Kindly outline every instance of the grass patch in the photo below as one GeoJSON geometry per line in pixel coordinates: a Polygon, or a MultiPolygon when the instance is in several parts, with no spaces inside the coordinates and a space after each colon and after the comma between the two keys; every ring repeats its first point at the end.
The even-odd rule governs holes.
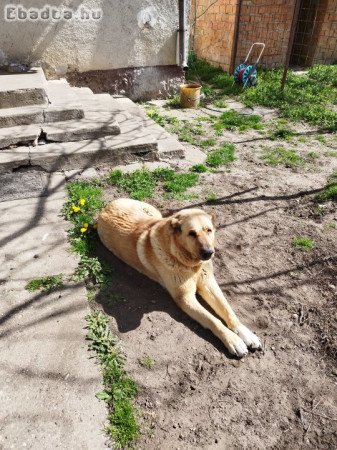
{"type": "Polygon", "coordinates": [[[303,250],[310,250],[313,248],[314,244],[313,240],[311,238],[307,237],[294,237],[292,241],[292,245],[297,248],[299,248],[303,250]]]}
{"type": "Polygon", "coordinates": [[[57,274],[59,275],[47,276],[33,279],[28,282],[25,288],[30,292],[40,291],[49,292],[62,286],[63,284],[63,274],[57,274]]]}
{"type": "Polygon", "coordinates": [[[295,133],[291,130],[288,128],[284,126],[278,126],[272,133],[270,137],[272,140],[281,139],[288,141],[291,141],[294,136],[295,133]]]}
{"type": "Polygon", "coordinates": [[[307,153],[307,157],[311,159],[317,159],[319,158],[319,154],[318,153],[314,151],[311,151],[307,153]]]}
{"type": "Polygon", "coordinates": [[[193,172],[198,173],[203,173],[207,172],[208,169],[207,168],[204,164],[197,164],[193,166],[192,166],[190,170],[193,172]]]}
{"type": "Polygon", "coordinates": [[[93,257],[82,255],[79,263],[72,278],[76,281],[83,280],[83,279],[89,281],[94,284],[101,285],[108,285],[110,282],[110,275],[112,271],[109,266],[102,264],[97,257],[93,257]]]}
{"type": "Polygon", "coordinates": [[[67,184],[68,199],[63,208],[63,214],[65,218],[72,222],[73,226],[69,233],[72,250],[81,255],[89,255],[93,247],[93,243],[97,236],[96,230],[95,217],[98,211],[104,207],[104,203],[102,197],[102,190],[101,183],[97,181],[75,181],[67,184]]]}
{"type": "Polygon", "coordinates": [[[315,137],[315,141],[316,140],[322,143],[322,144],[326,144],[327,140],[326,142],[326,137],[322,135],[318,135],[315,137]]]}
{"type": "Polygon", "coordinates": [[[187,189],[196,185],[199,181],[199,177],[197,173],[177,173],[173,170],[164,168],[151,171],[147,169],[142,169],[129,173],[124,174],[120,171],[114,169],[108,176],[108,182],[113,185],[116,185],[119,189],[128,193],[132,199],[142,200],[153,197],[156,188],[161,186],[166,192],[175,196],[185,193],[187,189]]]}
{"type": "Polygon", "coordinates": [[[315,199],[318,201],[323,201],[321,202],[330,201],[337,201],[337,172],[335,172],[329,177],[327,185],[324,188],[320,193],[316,195],[315,199]]]}
{"type": "Polygon", "coordinates": [[[210,147],[212,147],[216,144],[216,140],[212,138],[207,138],[209,139],[202,140],[199,142],[199,146],[204,149],[206,149],[210,147]]]}
{"type": "Polygon", "coordinates": [[[170,98],[166,101],[166,105],[164,106],[171,108],[180,108],[180,95],[177,94],[170,98]]]}
{"type": "Polygon", "coordinates": [[[228,165],[229,164],[235,160],[235,146],[232,144],[223,144],[220,148],[211,152],[207,155],[206,161],[206,165],[209,167],[213,168],[217,168],[224,165],[228,165]]]}
{"type": "Polygon", "coordinates": [[[156,184],[156,179],[152,172],[146,169],[141,169],[133,172],[124,174],[119,170],[114,170],[110,172],[107,179],[109,184],[117,186],[121,190],[128,193],[132,199],[140,200],[140,201],[145,199],[150,198],[154,195],[156,184]]]}
{"type": "Polygon", "coordinates": [[[289,168],[298,167],[304,165],[305,161],[301,158],[295,150],[287,149],[283,147],[272,147],[268,148],[265,148],[261,157],[267,165],[275,166],[282,165],[286,167],[291,167],[289,168]]]}
{"type": "Polygon", "coordinates": [[[221,134],[224,129],[232,131],[237,131],[237,130],[242,132],[251,129],[259,130],[263,129],[263,125],[261,122],[261,117],[257,115],[247,115],[249,116],[240,115],[237,111],[229,110],[231,111],[226,111],[218,118],[216,118],[213,127],[217,134],[221,134]]]}
{"type": "Polygon", "coordinates": [[[148,369],[152,369],[154,367],[155,363],[155,361],[150,356],[146,355],[144,356],[138,360],[139,364],[143,367],[147,368],[148,369]]]}
{"type": "Polygon", "coordinates": [[[325,155],[329,157],[337,157],[337,151],[327,151],[325,155]]]}
{"type": "Polygon", "coordinates": [[[96,394],[96,397],[106,402],[109,411],[108,418],[109,423],[106,426],[106,432],[110,435],[114,442],[115,448],[122,449],[130,446],[139,436],[139,429],[135,409],[133,404],[133,400],[137,394],[137,388],[135,383],[127,374],[124,369],[124,358],[119,351],[116,338],[111,334],[108,324],[108,318],[100,312],[93,311],[86,317],[87,325],[87,338],[90,342],[89,349],[95,352],[97,358],[100,363],[103,375],[104,390],[96,394]]]}
{"type": "MultiPolygon", "coordinates": [[[[103,376],[104,390],[95,395],[106,402],[108,409],[108,423],[105,428],[107,433],[114,442],[115,448],[127,448],[136,440],[139,434],[139,427],[134,407],[132,402],[137,393],[137,388],[134,381],[127,375],[124,369],[124,358],[116,345],[117,341],[112,335],[108,326],[108,318],[101,312],[93,311],[86,317],[88,333],[87,338],[90,342],[89,348],[94,351],[101,365],[103,376]]],[[[95,218],[96,214],[104,205],[102,187],[102,182],[96,181],[77,181],[67,184],[68,199],[63,209],[63,214],[73,225],[69,232],[69,239],[73,250],[80,255],[80,262],[73,276],[74,280],[85,279],[87,286],[87,297],[89,302],[94,302],[100,290],[105,297],[107,302],[117,301],[117,296],[108,292],[107,288],[110,282],[111,269],[92,254],[97,236],[95,218]]],[[[119,175],[114,174],[117,180],[119,175]]]]}
{"type": "Polygon", "coordinates": [[[203,126],[200,120],[196,121],[188,120],[181,120],[175,117],[170,116],[166,115],[162,115],[156,107],[147,107],[146,110],[147,115],[158,124],[163,127],[168,131],[177,135],[180,141],[189,143],[193,145],[199,145],[201,138],[205,133],[203,126]]]}
{"type": "Polygon", "coordinates": [[[314,65],[305,75],[299,75],[289,69],[284,92],[280,88],[281,80],[283,73],[283,69],[271,70],[259,70],[258,77],[258,84],[255,88],[245,89],[238,85],[233,83],[233,78],[218,68],[213,67],[205,61],[199,60],[192,54],[190,60],[190,66],[187,76],[203,84],[203,91],[206,85],[213,89],[217,88],[221,90],[218,97],[225,95],[236,97],[248,106],[258,105],[278,109],[282,117],[295,121],[304,121],[330,131],[337,131],[337,112],[332,110],[330,104],[337,104],[337,65],[314,65]]]}

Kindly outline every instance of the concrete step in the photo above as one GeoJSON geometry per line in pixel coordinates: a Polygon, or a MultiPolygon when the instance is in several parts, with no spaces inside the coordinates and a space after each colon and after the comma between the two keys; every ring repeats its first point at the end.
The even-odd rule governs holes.
{"type": "Polygon", "coordinates": [[[28,106],[4,109],[0,109],[0,128],[7,128],[20,125],[41,124],[44,122],[54,122],[78,119],[84,118],[84,112],[80,105],[76,104],[76,105],[67,104],[63,106],[44,105],[46,106],[38,105],[28,106]]]}
{"type": "Polygon", "coordinates": [[[48,103],[48,100],[46,90],[47,83],[42,68],[35,68],[26,73],[16,74],[17,73],[0,72],[0,109],[5,108],[12,108],[31,105],[44,105],[48,103]]]}
{"type": "Polygon", "coordinates": [[[32,147],[24,146],[0,151],[0,174],[9,174],[23,166],[37,166],[48,172],[53,172],[62,170],[81,169],[85,169],[90,167],[111,166],[139,161],[153,161],[158,160],[158,145],[153,137],[141,136],[138,133],[133,136],[121,135],[110,137],[105,137],[94,140],[86,140],[74,142],[58,142],[32,147]]]}
{"type": "Polygon", "coordinates": [[[30,125],[23,125],[6,128],[0,128],[0,149],[7,148],[14,145],[21,144],[31,144],[38,138],[41,133],[41,125],[32,124],[30,125]]]}
{"type": "Polygon", "coordinates": [[[113,118],[109,120],[105,120],[105,117],[97,120],[89,120],[91,119],[86,117],[81,120],[76,120],[44,124],[42,129],[47,141],[58,142],[75,141],[91,139],[91,140],[110,135],[116,135],[120,133],[120,128],[117,122],[113,118]]]}

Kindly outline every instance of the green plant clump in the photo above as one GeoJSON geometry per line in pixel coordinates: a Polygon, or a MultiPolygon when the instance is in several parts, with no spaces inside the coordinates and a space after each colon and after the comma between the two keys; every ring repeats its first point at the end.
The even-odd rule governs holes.
{"type": "Polygon", "coordinates": [[[321,192],[316,195],[316,200],[319,201],[325,202],[326,201],[337,201],[337,172],[335,172],[329,177],[327,185],[325,186],[321,192]]]}
{"type": "Polygon", "coordinates": [[[28,282],[26,286],[26,290],[30,292],[34,292],[39,290],[47,292],[49,292],[62,286],[63,284],[63,274],[57,274],[59,275],[47,276],[33,279],[28,282]]]}
{"type": "Polygon", "coordinates": [[[207,155],[206,161],[206,165],[209,167],[213,168],[217,168],[224,165],[227,165],[235,160],[235,146],[232,144],[227,144],[225,143],[218,149],[211,152],[207,155]]]}
{"type": "Polygon", "coordinates": [[[295,237],[297,238],[293,238],[292,243],[293,246],[307,251],[312,249],[314,245],[314,243],[312,239],[308,237],[295,237]]]}
{"type": "Polygon", "coordinates": [[[261,122],[261,117],[257,115],[247,115],[249,116],[240,115],[237,111],[232,110],[226,111],[218,118],[214,122],[213,126],[218,135],[221,133],[223,129],[234,131],[236,130],[243,131],[250,129],[260,130],[263,129],[263,125],[261,122]]]}
{"type": "Polygon", "coordinates": [[[281,165],[292,168],[293,167],[297,167],[303,165],[305,162],[298,154],[295,150],[287,149],[283,147],[271,147],[269,148],[265,148],[262,155],[262,158],[268,166],[269,165],[274,166],[281,165]]]}
{"type": "Polygon", "coordinates": [[[112,335],[109,329],[108,322],[108,318],[102,313],[97,311],[93,311],[86,317],[87,325],[87,338],[90,342],[89,349],[95,352],[101,366],[103,374],[103,378],[104,390],[96,394],[96,397],[106,402],[109,412],[106,430],[113,440],[116,448],[120,449],[128,447],[139,437],[139,426],[133,401],[137,393],[137,387],[133,379],[128,376],[124,369],[124,359],[117,346],[117,340],[112,335]]]}

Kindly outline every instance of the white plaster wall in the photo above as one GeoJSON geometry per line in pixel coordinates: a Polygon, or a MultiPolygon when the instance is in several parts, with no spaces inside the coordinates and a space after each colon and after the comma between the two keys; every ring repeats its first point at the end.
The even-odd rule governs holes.
{"type": "Polygon", "coordinates": [[[0,64],[6,59],[10,62],[40,62],[61,74],[73,69],[80,71],[114,69],[120,68],[176,64],[176,31],[178,27],[178,0],[49,0],[24,0],[12,3],[23,4],[25,8],[43,8],[46,3],[57,8],[67,7],[77,10],[84,7],[90,10],[102,8],[102,19],[85,21],[72,20],[54,21],[16,21],[6,22],[4,16],[4,8],[11,2],[0,0],[0,64]]]}

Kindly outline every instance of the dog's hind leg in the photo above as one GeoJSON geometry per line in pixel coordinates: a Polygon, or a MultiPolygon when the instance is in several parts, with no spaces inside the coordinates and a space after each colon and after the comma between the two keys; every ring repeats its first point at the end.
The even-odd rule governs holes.
{"type": "Polygon", "coordinates": [[[176,302],[181,309],[205,328],[210,329],[224,344],[230,353],[241,358],[248,353],[247,347],[243,340],[236,334],[227,328],[221,321],[206,310],[198,301],[194,293],[189,293],[183,294],[179,293],[172,293],[176,302]]]}
{"type": "Polygon", "coordinates": [[[261,344],[257,336],[253,333],[245,326],[241,324],[222,292],[213,274],[208,272],[201,275],[198,281],[197,290],[201,296],[227,325],[229,329],[237,333],[249,348],[254,349],[260,348],[261,344]]]}

